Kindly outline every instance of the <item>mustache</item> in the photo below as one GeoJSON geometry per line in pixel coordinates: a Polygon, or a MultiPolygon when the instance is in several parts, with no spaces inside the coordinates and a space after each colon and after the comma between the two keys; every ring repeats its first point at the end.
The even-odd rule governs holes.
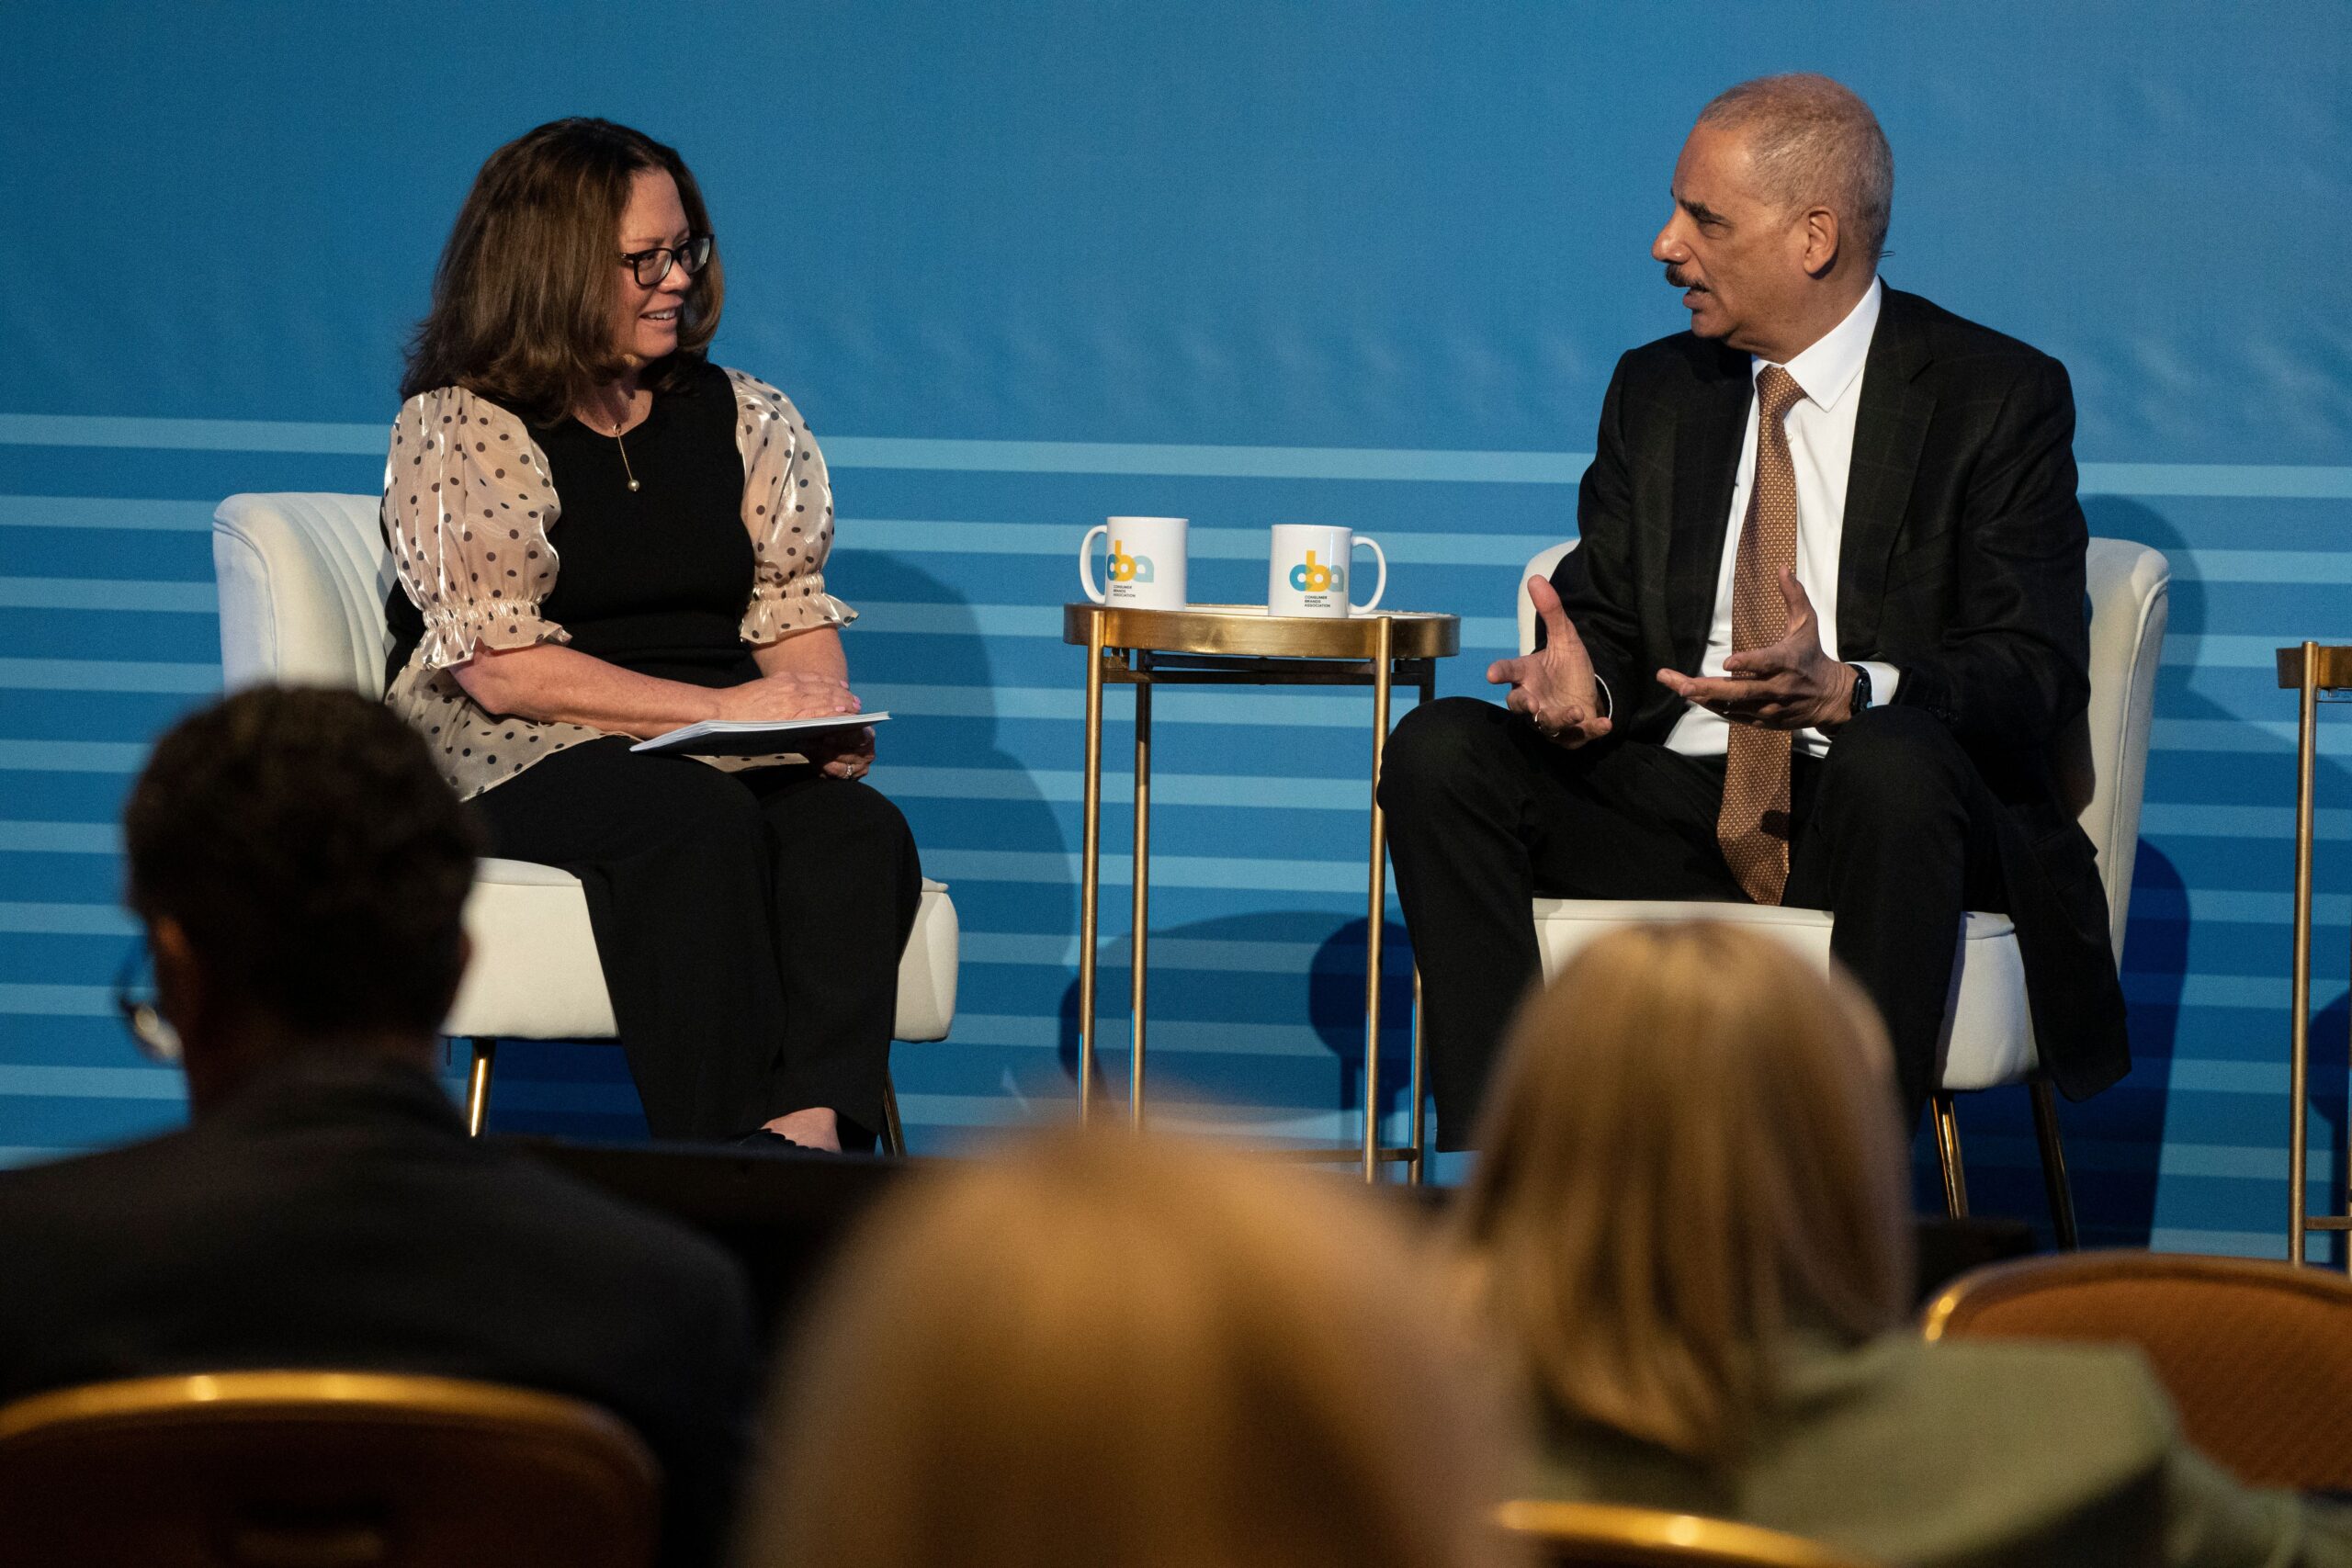
{"type": "Polygon", "coordinates": [[[1665,269],[1666,282],[1679,289],[1696,289],[1702,292],[1708,291],[1705,285],[1692,282],[1679,265],[1669,265],[1665,269]]]}

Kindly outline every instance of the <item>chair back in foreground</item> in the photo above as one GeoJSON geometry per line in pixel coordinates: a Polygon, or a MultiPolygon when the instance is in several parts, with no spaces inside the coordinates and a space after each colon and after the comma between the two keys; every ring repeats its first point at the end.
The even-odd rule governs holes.
{"type": "Polygon", "coordinates": [[[2254,1260],[2104,1250],[1999,1265],[1962,1276],[1930,1304],[1922,1325],[1928,1339],[1989,1337],[2133,1345],[2143,1352],[2177,1408],[2188,1441],[2245,1483],[2310,1491],[2352,1492],[2352,1281],[2316,1270],[2254,1260]]]}
{"type": "Polygon", "coordinates": [[[1526,1500],[1506,1504],[1499,1513],[1503,1528],[1530,1543],[1544,1568],[1869,1568],[1866,1564],[1808,1540],[1754,1526],[1684,1514],[1613,1505],[1526,1500]]]}
{"type": "Polygon", "coordinates": [[[643,1445],[623,1423],[594,1405],[541,1393],[441,1378],[322,1371],[252,1371],[138,1380],[60,1390],[0,1407],[0,1562],[151,1568],[642,1568],[653,1559],[658,1515],[658,1472],[643,1445]]]}

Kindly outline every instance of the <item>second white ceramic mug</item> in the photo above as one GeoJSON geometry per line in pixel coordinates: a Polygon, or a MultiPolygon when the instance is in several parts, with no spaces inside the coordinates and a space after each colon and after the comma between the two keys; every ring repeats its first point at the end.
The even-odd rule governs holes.
{"type": "Polygon", "coordinates": [[[1353,535],[1350,528],[1310,525],[1273,525],[1269,580],[1268,612],[1272,615],[1342,617],[1376,609],[1384,595],[1387,568],[1384,551],[1374,538],[1353,535]],[[1352,573],[1352,552],[1355,547],[1371,548],[1379,568],[1372,596],[1362,604],[1351,604],[1349,580],[1352,573]]]}
{"type": "Polygon", "coordinates": [[[1081,584],[1090,600],[1116,606],[1155,609],[1182,609],[1187,604],[1187,520],[1183,518],[1114,516],[1087,531],[1078,556],[1081,584]],[[1107,537],[1105,581],[1098,586],[1091,564],[1092,541],[1100,535],[1107,537]]]}

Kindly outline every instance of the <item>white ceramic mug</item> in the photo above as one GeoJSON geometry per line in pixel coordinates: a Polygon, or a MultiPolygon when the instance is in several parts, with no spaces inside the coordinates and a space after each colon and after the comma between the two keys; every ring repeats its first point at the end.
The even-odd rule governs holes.
{"type": "Polygon", "coordinates": [[[1343,616],[1376,609],[1384,595],[1387,568],[1384,551],[1373,537],[1354,536],[1349,528],[1309,525],[1273,525],[1269,580],[1268,613],[1279,616],[1343,616]],[[1351,604],[1350,587],[1354,547],[1371,548],[1378,564],[1378,578],[1370,599],[1360,604],[1351,604]]]}
{"type": "Polygon", "coordinates": [[[1187,604],[1187,520],[1182,518],[1114,516],[1087,532],[1078,556],[1081,584],[1090,601],[1116,606],[1155,609],[1182,609],[1187,604]],[[1092,566],[1092,545],[1097,536],[1107,536],[1106,581],[1098,586],[1092,566]]]}

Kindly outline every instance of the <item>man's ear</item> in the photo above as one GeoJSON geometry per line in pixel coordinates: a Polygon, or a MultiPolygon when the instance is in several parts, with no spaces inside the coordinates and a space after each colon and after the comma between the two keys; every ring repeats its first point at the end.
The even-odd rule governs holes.
{"type": "Polygon", "coordinates": [[[1835,211],[1825,207],[1814,207],[1804,213],[1800,220],[1800,229],[1804,238],[1803,265],[1809,275],[1816,278],[1826,276],[1837,263],[1842,240],[1840,222],[1835,211]]]}
{"type": "Polygon", "coordinates": [[[159,915],[147,921],[147,940],[154,969],[160,1011],[175,1022],[197,1012],[205,1005],[207,978],[184,926],[174,916],[159,915]]]}

